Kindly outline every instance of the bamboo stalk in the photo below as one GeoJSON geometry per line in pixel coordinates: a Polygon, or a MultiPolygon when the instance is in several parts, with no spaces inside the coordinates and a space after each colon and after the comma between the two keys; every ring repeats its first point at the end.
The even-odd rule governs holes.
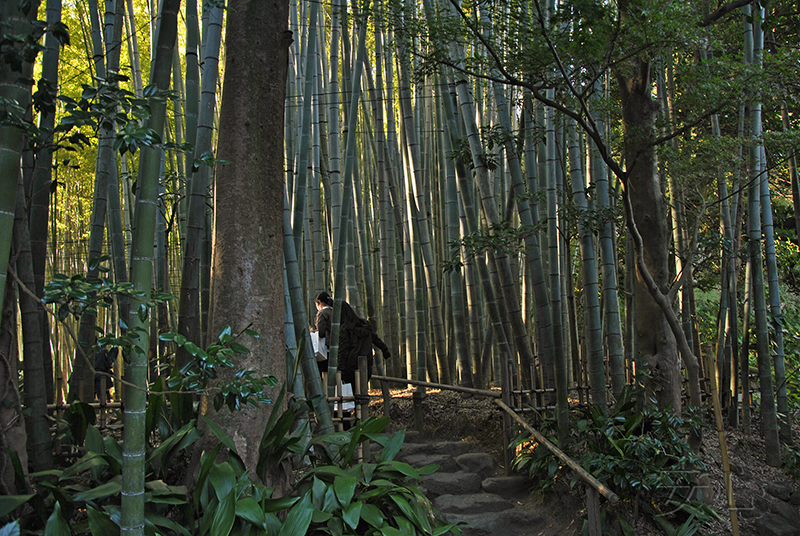
{"type": "Polygon", "coordinates": [[[725,432],[724,428],[717,384],[716,369],[713,365],[712,356],[712,352],[707,352],[709,362],[708,366],[712,398],[723,469],[725,491],[731,522],[732,536],[739,536],[738,515],[738,510],[736,507],[733,493],[731,473],[725,432]]]}

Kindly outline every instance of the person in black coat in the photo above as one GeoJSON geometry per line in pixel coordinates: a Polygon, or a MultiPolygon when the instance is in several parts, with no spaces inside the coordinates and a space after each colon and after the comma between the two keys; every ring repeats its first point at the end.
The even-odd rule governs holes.
{"type": "MultiPolygon", "coordinates": [[[[342,308],[340,320],[338,359],[338,368],[342,373],[342,382],[347,383],[354,383],[359,356],[366,356],[368,361],[368,376],[371,377],[373,362],[373,345],[380,349],[384,358],[388,359],[391,355],[389,348],[379,337],[368,320],[359,317],[347,302],[342,302],[342,308]]],[[[320,339],[325,338],[327,344],[330,337],[333,319],[333,300],[326,292],[322,291],[316,296],[315,301],[318,312],[316,318],[315,327],[320,339]]],[[[328,368],[328,360],[317,362],[321,372],[326,372],[328,368]]]]}

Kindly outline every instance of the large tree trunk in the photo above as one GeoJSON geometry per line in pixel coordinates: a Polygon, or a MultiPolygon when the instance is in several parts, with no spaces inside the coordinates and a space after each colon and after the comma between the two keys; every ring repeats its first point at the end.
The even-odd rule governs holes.
{"type": "MultiPolygon", "coordinates": [[[[283,131],[288,52],[291,36],[287,28],[289,5],[283,0],[265,2],[234,0],[229,3],[226,36],[227,49],[217,157],[227,160],[228,164],[218,166],[215,183],[214,236],[210,321],[210,334],[218,334],[227,323],[237,332],[249,326],[260,334],[260,338],[246,341],[250,351],[235,366],[273,374],[281,381],[285,376],[283,252],[283,131]]],[[[254,472],[257,464],[258,446],[268,418],[268,408],[248,408],[231,414],[226,408],[211,416],[233,439],[246,466],[254,472]]],[[[231,379],[232,373],[219,376],[223,383],[231,379]]],[[[282,486],[281,482],[265,482],[276,487],[282,486]]],[[[268,481],[275,475],[266,475],[268,481]]]]}
{"type": "MultiPolygon", "coordinates": [[[[644,262],[661,292],[667,294],[669,282],[668,249],[671,238],[667,215],[668,210],[663,183],[658,179],[656,150],[651,144],[655,137],[654,125],[659,107],[651,95],[650,63],[643,61],[628,64],[627,70],[616,72],[622,95],[624,146],[628,193],[636,227],[641,231],[644,262]]],[[[652,297],[641,273],[637,270],[635,285],[636,336],[640,360],[646,364],[651,374],[649,385],[662,408],[671,403],[674,409],[680,411],[681,375],[677,342],[661,308],[652,297]]]]}

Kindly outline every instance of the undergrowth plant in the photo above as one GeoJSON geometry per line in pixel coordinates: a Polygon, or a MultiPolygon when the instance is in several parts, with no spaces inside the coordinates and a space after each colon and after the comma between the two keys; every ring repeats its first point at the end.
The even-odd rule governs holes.
{"type": "MultiPolygon", "coordinates": [[[[662,503],[665,511],[687,510],[680,504],[694,505],[692,493],[698,475],[706,472],[706,465],[685,440],[693,430],[705,426],[699,413],[686,411],[683,417],[678,417],[671,408],[659,409],[654,399],[646,397],[644,389],[626,387],[616,403],[605,412],[596,406],[586,406],[578,409],[571,414],[573,422],[566,452],[602,483],[606,485],[624,500],[634,500],[636,505],[662,503]]],[[[526,471],[537,480],[540,490],[549,488],[559,481],[574,486],[578,481],[569,468],[562,466],[547,448],[540,447],[523,433],[516,441],[518,454],[514,462],[515,468],[526,471]]],[[[555,431],[555,420],[545,419],[542,427],[548,431],[555,431]]]]}
{"type": "MultiPolygon", "coordinates": [[[[186,348],[193,359],[181,368],[175,367],[165,383],[159,375],[150,388],[146,418],[145,535],[150,536],[217,536],[240,535],[291,536],[300,535],[437,536],[450,532],[460,535],[459,528],[434,517],[430,503],[416,485],[421,476],[437,469],[433,465],[418,470],[394,459],[405,437],[402,431],[390,437],[383,433],[389,418],[360,421],[350,430],[308,440],[308,421],[295,418],[306,401],[298,401],[282,411],[286,390],[285,384],[276,398],[261,441],[255,475],[248,472],[231,438],[193,405],[181,405],[183,414],[176,414],[176,394],[198,393],[211,397],[217,410],[226,406],[232,411],[271,402],[264,391],[277,383],[273,375],[256,376],[252,371],[240,371],[231,383],[213,392],[207,388],[220,369],[234,367],[236,355],[248,350],[235,339],[249,331],[234,335],[229,327],[205,350],[174,333],[161,334],[161,339],[186,348]],[[218,444],[201,455],[196,483],[189,489],[184,484],[184,474],[191,451],[203,434],[197,423],[202,420],[218,444]],[[274,498],[273,489],[264,485],[268,475],[302,463],[301,469],[289,473],[295,484],[293,495],[274,498]],[[357,460],[356,452],[369,441],[381,447],[375,460],[357,460]],[[224,460],[220,454],[224,446],[228,449],[224,460]]],[[[57,439],[73,453],[71,462],[61,468],[28,475],[33,493],[0,497],[0,536],[43,534],[50,536],[95,535],[119,535],[122,466],[122,445],[113,435],[104,435],[95,426],[95,410],[87,403],[75,401],[60,424],[57,439]]],[[[46,301],[54,306],[60,320],[111,305],[116,297],[131,294],[129,285],[115,285],[104,278],[57,277],[46,291],[46,301]]],[[[124,357],[135,343],[137,334],[101,335],[96,344],[122,347],[124,357]]],[[[20,489],[26,489],[24,472],[14,452],[10,452],[20,489]]],[[[171,296],[153,295],[146,308],[171,296]]]]}

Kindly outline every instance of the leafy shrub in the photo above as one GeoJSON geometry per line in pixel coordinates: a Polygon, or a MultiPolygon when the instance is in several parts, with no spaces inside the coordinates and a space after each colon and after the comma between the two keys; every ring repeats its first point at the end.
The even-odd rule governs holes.
{"type": "MultiPolygon", "coordinates": [[[[285,394],[285,387],[277,399],[259,448],[260,457],[257,472],[261,476],[293,457],[308,462],[298,476],[295,495],[273,498],[273,490],[251,477],[237,453],[233,440],[211,421],[206,420],[209,429],[220,442],[201,457],[197,483],[191,490],[164,480],[166,470],[180,454],[190,448],[201,436],[194,419],[148,452],[145,488],[145,533],[149,535],[180,536],[225,536],[231,534],[263,534],[267,536],[288,536],[312,534],[388,536],[460,534],[458,528],[434,517],[430,503],[415,484],[418,478],[437,469],[433,465],[418,470],[394,459],[403,444],[404,431],[390,437],[383,434],[389,418],[369,419],[358,423],[350,430],[316,438],[303,447],[308,425],[291,430],[300,402],[282,412],[278,411],[285,394]],[[375,462],[356,461],[357,448],[371,440],[382,448],[375,462]],[[229,449],[227,459],[219,462],[218,455],[224,445],[229,449]]],[[[18,519],[0,527],[0,534],[25,534],[80,535],[119,535],[122,450],[116,440],[109,436],[103,437],[95,427],[85,426],[83,455],[70,467],[29,476],[39,480],[35,494],[0,497],[0,520],[8,520],[15,508],[25,508],[26,524],[22,528],[18,519]]]]}
{"type": "Polygon", "coordinates": [[[389,437],[382,433],[389,421],[388,417],[366,419],[350,430],[321,437],[312,441],[307,451],[311,465],[299,481],[298,490],[301,500],[294,509],[304,509],[310,519],[308,529],[310,534],[346,534],[394,536],[441,535],[449,532],[460,534],[458,527],[443,522],[433,514],[430,502],[415,484],[421,476],[436,471],[437,466],[427,466],[417,470],[405,463],[394,460],[402,445],[405,433],[401,431],[389,437]],[[355,462],[356,448],[369,440],[376,442],[382,448],[376,462],[355,462]]]}
{"type": "MultiPolygon", "coordinates": [[[[700,457],[695,454],[684,438],[692,430],[703,425],[700,416],[695,414],[682,418],[675,415],[670,408],[660,411],[654,400],[647,398],[642,389],[626,387],[616,404],[604,414],[596,405],[578,409],[572,416],[575,421],[571,427],[570,454],[589,472],[623,498],[635,498],[640,494],[691,488],[694,474],[706,469],[700,457]]],[[[526,469],[531,476],[538,477],[542,488],[551,487],[557,478],[568,478],[575,484],[570,469],[561,466],[556,458],[546,448],[539,448],[522,435],[518,443],[521,448],[514,463],[517,469],[526,469]]],[[[555,427],[548,419],[546,426],[555,427]]]]}

